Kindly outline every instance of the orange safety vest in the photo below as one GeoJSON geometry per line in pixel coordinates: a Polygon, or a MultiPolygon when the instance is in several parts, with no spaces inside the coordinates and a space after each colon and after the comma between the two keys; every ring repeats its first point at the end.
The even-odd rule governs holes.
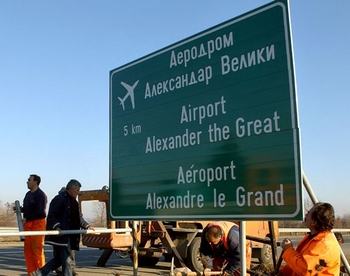
{"type": "Polygon", "coordinates": [[[287,264],[279,270],[283,276],[307,276],[311,275],[326,276],[338,276],[340,273],[340,252],[339,245],[332,232],[328,231],[318,233],[314,238],[309,239],[309,235],[306,235],[299,243],[296,249],[292,247],[287,248],[283,253],[282,257],[287,264]]]}
{"type": "MultiPolygon", "coordinates": [[[[207,227],[211,227],[213,226],[221,229],[222,236],[222,240],[223,244],[227,251],[231,252],[228,242],[228,234],[230,230],[233,226],[238,226],[237,224],[232,222],[226,221],[220,221],[216,222],[212,222],[207,225],[207,227]]],[[[251,257],[252,253],[251,244],[249,240],[247,240],[246,243],[246,268],[249,269],[250,269],[251,261],[251,257]]],[[[240,234],[238,233],[237,233],[238,235],[240,234]]]]}

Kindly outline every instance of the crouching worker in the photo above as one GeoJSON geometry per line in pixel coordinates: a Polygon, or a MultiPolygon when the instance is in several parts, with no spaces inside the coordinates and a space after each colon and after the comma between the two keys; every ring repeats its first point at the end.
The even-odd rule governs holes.
{"type": "MultiPolygon", "coordinates": [[[[222,271],[222,276],[232,276],[230,275],[238,276],[242,273],[240,272],[241,266],[241,259],[239,235],[239,226],[233,222],[223,221],[209,223],[204,229],[203,229],[200,248],[201,260],[203,264],[205,271],[222,271]]],[[[251,261],[251,252],[250,242],[247,240],[246,249],[246,266],[249,270],[251,261]]]]}

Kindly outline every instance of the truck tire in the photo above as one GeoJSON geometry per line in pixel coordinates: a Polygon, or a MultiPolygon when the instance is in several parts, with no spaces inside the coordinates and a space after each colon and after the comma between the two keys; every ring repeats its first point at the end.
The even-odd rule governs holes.
{"type": "Polygon", "coordinates": [[[195,237],[188,248],[186,262],[188,266],[191,270],[196,272],[201,273],[203,272],[203,265],[201,261],[200,253],[199,248],[200,248],[201,238],[199,237],[195,237]]]}
{"type": "Polygon", "coordinates": [[[260,250],[260,253],[258,258],[260,263],[263,264],[268,264],[272,263],[272,250],[271,246],[267,244],[263,244],[263,246],[260,250]]]}

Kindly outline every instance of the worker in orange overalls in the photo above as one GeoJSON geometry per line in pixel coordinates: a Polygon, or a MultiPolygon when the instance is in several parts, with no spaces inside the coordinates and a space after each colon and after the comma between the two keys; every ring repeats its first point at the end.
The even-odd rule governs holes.
{"type": "MultiPolygon", "coordinates": [[[[233,222],[223,221],[219,221],[217,222],[211,222],[203,229],[200,248],[201,258],[205,271],[222,271],[222,276],[240,275],[241,261],[241,257],[239,239],[239,226],[233,222]]],[[[250,269],[252,251],[249,240],[246,244],[246,267],[250,269]]]]}
{"type": "MultiPolygon", "coordinates": [[[[24,231],[46,231],[46,214],[47,196],[39,187],[41,180],[40,176],[33,174],[31,174],[27,182],[27,186],[29,190],[26,194],[21,208],[21,212],[23,212],[23,227],[24,231]]],[[[31,272],[35,271],[45,265],[45,258],[43,246],[44,242],[44,235],[40,236],[26,236],[24,243],[24,254],[26,262],[28,276],[31,272]]]]}
{"type": "Polygon", "coordinates": [[[319,203],[321,202],[315,204],[305,216],[305,224],[310,230],[299,243],[295,250],[292,243],[289,239],[284,239],[281,246],[283,250],[282,257],[286,264],[286,265],[281,268],[278,273],[279,276],[308,276],[312,275],[325,276],[340,276],[340,251],[338,242],[331,230],[333,229],[335,218],[334,210],[332,205],[328,203],[319,203]]]}

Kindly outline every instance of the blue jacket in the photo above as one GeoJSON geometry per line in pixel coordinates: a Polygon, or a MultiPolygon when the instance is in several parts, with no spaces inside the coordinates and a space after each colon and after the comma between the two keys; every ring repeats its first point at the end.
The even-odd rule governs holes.
{"type": "MultiPolygon", "coordinates": [[[[74,199],[65,191],[57,195],[52,201],[51,201],[47,218],[47,223],[46,230],[56,230],[58,227],[62,230],[80,230],[80,228],[87,229],[90,225],[83,219],[79,210],[78,202],[74,199]]],[[[69,241],[72,250],[79,250],[80,234],[71,234],[69,235],[49,235],[45,236],[45,244],[60,246],[68,246],[69,241]]]]}
{"type": "Polygon", "coordinates": [[[236,224],[228,222],[214,222],[208,224],[203,230],[201,238],[200,250],[202,263],[203,263],[205,268],[209,268],[213,269],[213,260],[217,258],[218,259],[224,259],[228,261],[228,262],[224,270],[225,271],[231,274],[240,269],[241,263],[239,239],[239,228],[236,224]],[[223,233],[223,241],[216,246],[211,246],[206,239],[206,233],[210,225],[214,225],[220,228],[223,233]]]}

